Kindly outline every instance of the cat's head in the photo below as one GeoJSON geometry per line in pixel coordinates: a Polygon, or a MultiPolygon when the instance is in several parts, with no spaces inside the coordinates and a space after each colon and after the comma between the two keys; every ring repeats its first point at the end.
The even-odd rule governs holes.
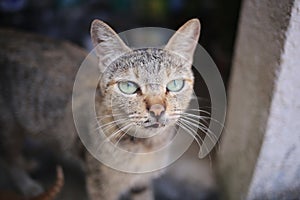
{"type": "Polygon", "coordinates": [[[100,83],[100,87],[103,100],[103,106],[106,106],[108,110],[112,110],[112,114],[120,127],[124,127],[124,131],[129,130],[134,131],[138,130],[146,133],[167,127],[176,123],[181,114],[188,106],[192,96],[193,92],[194,77],[191,69],[193,60],[193,56],[200,33],[200,23],[198,19],[192,19],[183,25],[171,38],[163,49],[153,48],[149,48],[133,50],[128,47],[108,25],[99,20],[94,20],[92,24],[91,31],[92,40],[96,48],[96,53],[99,60],[99,67],[102,73],[102,77],[100,83]]]}

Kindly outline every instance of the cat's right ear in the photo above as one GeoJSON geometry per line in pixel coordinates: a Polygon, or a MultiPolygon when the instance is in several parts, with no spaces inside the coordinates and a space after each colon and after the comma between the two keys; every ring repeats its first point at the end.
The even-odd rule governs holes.
{"type": "Polygon", "coordinates": [[[178,29],[168,42],[165,48],[165,49],[173,52],[184,58],[185,58],[188,63],[193,63],[193,58],[194,52],[198,43],[199,35],[200,37],[200,29],[201,25],[199,20],[195,18],[196,19],[191,19],[178,29]]]}
{"type": "Polygon", "coordinates": [[[131,50],[121,39],[114,30],[105,23],[100,20],[94,20],[91,25],[91,36],[93,44],[96,49],[96,53],[99,59],[99,66],[102,73],[109,64],[110,64],[119,57],[125,53],[131,51],[131,50]]]}

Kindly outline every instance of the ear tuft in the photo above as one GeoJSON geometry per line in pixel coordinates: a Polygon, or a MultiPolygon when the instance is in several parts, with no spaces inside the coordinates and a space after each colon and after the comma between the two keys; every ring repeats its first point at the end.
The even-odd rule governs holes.
{"type": "Polygon", "coordinates": [[[191,19],[178,29],[168,42],[165,48],[165,49],[173,52],[181,56],[191,63],[193,62],[193,55],[200,36],[200,26],[201,28],[200,21],[197,19],[191,19]]]}
{"type": "Polygon", "coordinates": [[[99,59],[99,66],[101,71],[103,72],[107,66],[116,59],[125,53],[131,51],[131,50],[121,39],[114,30],[105,23],[102,21],[97,19],[92,22],[91,27],[91,36],[93,44],[94,45],[96,49],[96,53],[99,59]]]}

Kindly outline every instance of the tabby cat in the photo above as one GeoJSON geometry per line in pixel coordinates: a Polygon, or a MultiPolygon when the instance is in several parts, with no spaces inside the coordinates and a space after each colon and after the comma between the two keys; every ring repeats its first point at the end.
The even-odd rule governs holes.
{"type": "MultiPolygon", "coordinates": [[[[124,149],[134,152],[147,152],[152,151],[168,143],[174,135],[174,129],[181,113],[187,108],[192,97],[194,78],[191,68],[193,61],[193,56],[200,33],[200,23],[198,19],[192,19],[183,25],[171,38],[165,47],[161,49],[156,48],[130,49],[107,24],[99,20],[94,20],[91,27],[91,35],[98,59],[99,71],[102,75],[95,100],[99,126],[108,127],[103,129],[111,142],[124,149]],[[143,138],[138,136],[150,135],[154,132],[160,133],[150,137],[143,138]],[[111,101],[117,108],[117,113],[113,112],[111,101]]],[[[2,125],[0,135],[3,139],[3,146],[5,157],[10,166],[20,166],[21,159],[16,148],[9,148],[16,143],[13,135],[34,133],[37,138],[46,138],[46,143],[57,151],[77,154],[81,149],[73,123],[71,109],[71,98],[72,86],[78,65],[78,59],[82,58],[83,51],[71,49],[68,44],[44,41],[31,44],[36,48],[27,48],[28,36],[18,42],[7,34],[11,41],[0,39],[2,50],[0,50],[1,76],[0,120],[2,125]],[[61,52],[62,47],[70,52],[61,52]]],[[[115,200],[127,195],[132,199],[154,199],[151,187],[151,180],[161,174],[161,172],[134,174],[117,171],[102,164],[85,150],[83,159],[87,170],[87,187],[90,199],[97,200],[115,200]]],[[[155,160],[144,160],[121,158],[117,157],[118,162],[138,168],[145,163],[157,162],[155,160]]],[[[24,183],[29,183],[33,186],[32,181],[26,181],[22,180],[20,185],[25,194],[28,188],[24,183]]],[[[90,130],[95,132],[95,127],[91,125],[90,130]]],[[[110,154],[106,155],[113,158],[117,155],[110,154]]]]}
{"type": "MultiPolygon", "coordinates": [[[[174,134],[174,127],[179,118],[181,113],[187,108],[192,97],[194,78],[191,68],[193,60],[193,56],[200,33],[200,22],[196,19],[192,19],[182,26],[171,38],[167,44],[163,49],[153,48],[149,48],[132,50],[121,40],[111,28],[101,21],[96,20],[92,23],[91,32],[92,40],[95,46],[99,62],[99,68],[102,73],[102,77],[99,84],[101,96],[97,100],[96,109],[98,117],[100,115],[100,127],[105,127],[106,134],[113,143],[126,150],[133,152],[146,152],[153,151],[168,143],[174,134]],[[145,138],[138,138],[134,136],[152,135],[154,131],[159,133],[151,137],[145,138]],[[113,109],[110,102],[113,102],[113,109]]],[[[151,179],[159,174],[159,172],[142,174],[129,174],[116,171],[103,165],[99,165],[99,161],[87,155],[87,163],[89,171],[88,176],[88,186],[92,199],[117,199],[121,192],[126,192],[130,187],[134,191],[131,198],[146,199],[153,199],[151,187],[151,179]]],[[[158,162],[155,160],[139,160],[134,158],[130,160],[126,157],[121,158],[116,155],[109,155],[125,165],[132,165],[137,168],[144,163],[158,162]]]]}

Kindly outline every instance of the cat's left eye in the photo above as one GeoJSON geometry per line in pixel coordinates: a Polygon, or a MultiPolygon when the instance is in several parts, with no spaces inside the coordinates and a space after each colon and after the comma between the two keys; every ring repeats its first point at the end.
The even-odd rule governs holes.
{"type": "Polygon", "coordinates": [[[180,79],[178,79],[170,81],[167,85],[167,90],[173,92],[177,92],[181,90],[184,86],[184,80],[180,79]]]}
{"type": "Polygon", "coordinates": [[[119,81],[118,86],[121,92],[125,93],[126,94],[134,94],[138,89],[139,88],[137,84],[133,82],[129,81],[122,81],[124,82],[120,82],[119,81]]]}

